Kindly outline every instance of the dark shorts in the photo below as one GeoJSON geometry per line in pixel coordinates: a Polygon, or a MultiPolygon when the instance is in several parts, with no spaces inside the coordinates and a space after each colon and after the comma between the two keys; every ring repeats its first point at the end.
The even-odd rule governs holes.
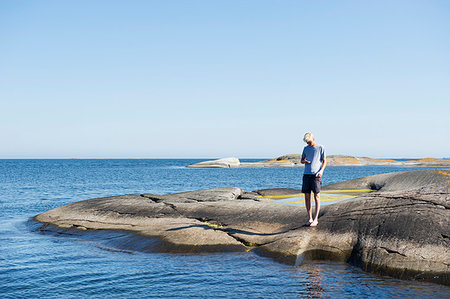
{"type": "Polygon", "coordinates": [[[316,193],[320,193],[321,184],[322,182],[321,178],[317,177],[314,175],[305,175],[303,176],[302,193],[312,193],[310,192],[316,193]]]}

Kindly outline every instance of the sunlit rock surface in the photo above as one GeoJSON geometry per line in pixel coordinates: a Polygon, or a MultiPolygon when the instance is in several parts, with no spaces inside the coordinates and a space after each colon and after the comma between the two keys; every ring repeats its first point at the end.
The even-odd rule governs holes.
{"type": "Polygon", "coordinates": [[[323,190],[331,192],[357,192],[358,197],[323,207],[320,214],[319,226],[314,228],[305,226],[307,218],[304,207],[296,205],[278,205],[263,197],[296,196],[298,189],[266,189],[250,192],[234,187],[161,195],[146,194],[140,195],[129,195],[92,199],[74,203],[39,214],[34,219],[45,224],[40,229],[67,231],[74,229],[81,230],[86,234],[93,230],[125,230],[134,232],[144,237],[156,238],[159,242],[151,246],[142,246],[139,238],[121,245],[123,249],[164,252],[191,252],[254,251],[260,255],[269,256],[281,262],[297,265],[309,260],[333,260],[353,263],[368,271],[400,278],[424,280],[449,285],[449,218],[449,170],[424,170],[376,175],[326,186],[323,190]]]}
{"type": "Polygon", "coordinates": [[[187,166],[187,167],[196,168],[235,168],[240,167],[240,162],[238,158],[231,157],[229,158],[224,158],[216,160],[206,161],[193,164],[187,166]]]}

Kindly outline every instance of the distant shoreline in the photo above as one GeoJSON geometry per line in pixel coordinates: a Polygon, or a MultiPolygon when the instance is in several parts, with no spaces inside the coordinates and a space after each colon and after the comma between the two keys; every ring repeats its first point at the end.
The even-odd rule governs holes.
{"type": "MultiPolygon", "coordinates": [[[[327,157],[327,166],[331,167],[336,166],[390,166],[413,167],[450,167],[450,160],[448,159],[429,158],[411,159],[386,159],[340,155],[331,155],[327,157]]],[[[187,165],[187,167],[194,168],[228,168],[251,167],[303,167],[300,161],[302,156],[298,154],[290,154],[267,160],[263,160],[254,162],[242,162],[237,158],[232,157],[215,160],[202,161],[202,162],[187,165]]]]}

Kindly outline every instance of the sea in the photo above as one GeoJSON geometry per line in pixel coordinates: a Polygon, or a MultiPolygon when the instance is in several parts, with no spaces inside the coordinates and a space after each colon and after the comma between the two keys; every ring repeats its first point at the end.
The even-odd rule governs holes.
{"type": "MultiPolygon", "coordinates": [[[[209,298],[450,298],[450,287],[431,283],[403,280],[368,273],[350,264],[322,261],[295,266],[280,264],[269,258],[259,256],[252,252],[240,253],[176,254],[143,252],[131,250],[120,250],[102,236],[66,233],[48,234],[38,230],[39,225],[31,219],[35,215],[63,205],[92,198],[118,195],[147,193],[162,194],[220,187],[236,186],[248,191],[267,188],[300,188],[303,168],[241,168],[229,169],[187,168],[186,165],[202,161],[196,159],[0,159],[0,298],[182,298],[186,297],[209,298]]],[[[418,169],[409,167],[362,166],[358,167],[327,167],[322,182],[327,184],[380,173],[404,171],[418,169]]],[[[120,235],[106,234],[110,238],[120,238],[120,235]]],[[[262,159],[242,159],[247,162],[257,161],[262,159]]]]}

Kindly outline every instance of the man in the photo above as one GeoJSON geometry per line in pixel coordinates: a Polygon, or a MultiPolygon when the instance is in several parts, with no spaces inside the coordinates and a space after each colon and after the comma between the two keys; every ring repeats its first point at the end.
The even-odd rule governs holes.
{"type": "Polygon", "coordinates": [[[306,133],[303,139],[307,144],[303,150],[301,161],[305,166],[303,178],[302,191],[305,195],[305,204],[309,219],[308,223],[305,225],[314,227],[318,225],[318,219],[320,208],[320,194],[321,180],[326,164],[326,156],[324,146],[316,144],[313,133],[306,133]],[[314,218],[312,217],[311,204],[311,190],[314,194],[315,204],[315,211],[314,218]]]}

